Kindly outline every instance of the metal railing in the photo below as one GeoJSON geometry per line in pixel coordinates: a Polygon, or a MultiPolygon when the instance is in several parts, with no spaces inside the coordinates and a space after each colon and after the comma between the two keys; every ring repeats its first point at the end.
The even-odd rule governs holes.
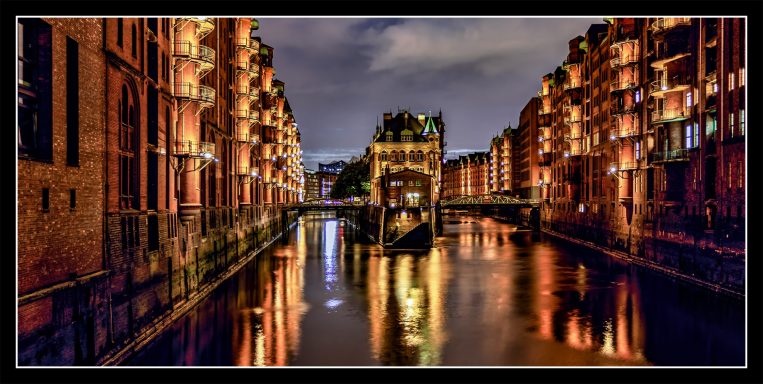
{"type": "Polygon", "coordinates": [[[197,26],[197,34],[204,36],[210,32],[215,28],[214,20],[210,18],[204,17],[184,17],[176,19],[176,25],[182,22],[194,22],[197,26]]]}
{"type": "Polygon", "coordinates": [[[564,90],[568,90],[572,89],[579,88],[582,86],[580,79],[574,79],[576,80],[572,80],[566,81],[564,82],[563,87],[564,90]]]}
{"type": "Polygon", "coordinates": [[[564,124],[566,125],[570,125],[574,123],[578,123],[582,121],[581,118],[581,116],[572,114],[574,115],[566,116],[563,119],[564,124]]]}
{"type": "Polygon", "coordinates": [[[691,18],[665,18],[659,19],[653,22],[651,26],[652,33],[660,33],[669,30],[678,26],[687,26],[691,25],[691,18]]]}
{"type": "Polygon", "coordinates": [[[186,59],[205,64],[214,67],[215,61],[215,51],[212,49],[206,46],[194,44],[192,42],[183,40],[174,41],[172,55],[177,58],[186,59]]]}
{"type": "Polygon", "coordinates": [[[185,140],[183,141],[177,141],[176,143],[174,155],[181,157],[188,157],[212,159],[215,154],[215,145],[214,143],[185,140]]]}
{"type": "Polygon", "coordinates": [[[637,120],[629,126],[623,126],[622,122],[616,119],[615,125],[610,131],[610,136],[617,138],[623,138],[638,135],[638,124],[637,120]]]}
{"type": "Polygon", "coordinates": [[[635,81],[630,79],[617,79],[619,80],[612,81],[610,84],[610,92],[615,92],[628,89],[632,89],[636,87],[637,87],[637,85],[635,81]]]}
{"type": "Polygon", "coordinates": [[[615,68],[622,66],[638,63],[638,52],[630,55],[625,55],[616,57],[610,60],[610,67],[615,68]]]}
{"type": "Polygon", "coordinates": [[[680,161],[689,160],[688,149],[684,148],[667,151],[653,153],[653,161],[655,162],[676,161],[680,161]]]}
{"type": "Polygon", "coordinates": [[[686,119],[690,116],[686,108],[680,107],[682,108],[675,108],[659,110],[653,111],[651,115],[651,123],[655,123],[673,120],[681,120],[686,119]]]}
{"type": "Polygon", "coordinates": [[[237,174],[240,176],[250,176],[250,167],[248,166],[238,166],[237,169],[237,174]]]}
{"type": "Polygon", "coordinates": [[[612,104],[610,107],[610,113],[613,115],[619,115],[629,113],[635,113],[636,109],[636,105],[626,105],[612,104]]]}
{"type": "Polygon", "coordinates": [[[206,104],[214,105],[215,101],[215,89],[204,85],[196,85],[189,82],[176,82],[174,89],[174,96],[179,99],[186,99],[206,104]]]}
{"type": "Polygon", "coordinates": [[[639,168],[640,162],[638,161],[630,161],[622,162],[623,161],[614,164],[618,164],[618,169],[622,171],[635,170],[639,168]]]}
{"type": "Polygon", "coordinates": [[[666,92],[689,86],[689,81],[683,76],[676,76],[666,79],[660,79],[650,82],[650,94],[658,93],[662,92],[666,92]]]}

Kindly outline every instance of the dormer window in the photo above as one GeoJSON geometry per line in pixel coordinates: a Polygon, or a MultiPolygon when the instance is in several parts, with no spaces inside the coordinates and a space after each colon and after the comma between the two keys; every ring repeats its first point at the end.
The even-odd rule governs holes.
{"type": "Polygon", "coordinates": [[[401,137],[401,141],[405,142],[409,142],[413,141],[413,136],[411,135],[402,135],[401,137]]]}
{"type": "Polygon", "coordinates": [[[389,142],[393,141],[393,132],[389,131],[387,131],[386,134],[386,141],[389,142]]]}

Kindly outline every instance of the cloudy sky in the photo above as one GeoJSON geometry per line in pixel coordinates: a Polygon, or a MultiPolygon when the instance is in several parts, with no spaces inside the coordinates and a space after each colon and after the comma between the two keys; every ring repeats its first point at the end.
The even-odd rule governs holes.
{"type": "Polygon", "coordinates": [[[274,47],[274,64],[277,78],[286,83],[286,93],[300,128],[306,168],[317,169],[317,163],[349,158],[363,153],[383,112],[407,108],[413,113],[442,111],[447,128],[448,158],[467,152],[486,149],[490,138],[509,124],[516,127],[521,109],[540,88],[541,77],[555,69],[565,59],[569,40],[585,33],[591,23],[603,23],[602,18],[370,18],[258,18],[263,42],[274,47]]]}

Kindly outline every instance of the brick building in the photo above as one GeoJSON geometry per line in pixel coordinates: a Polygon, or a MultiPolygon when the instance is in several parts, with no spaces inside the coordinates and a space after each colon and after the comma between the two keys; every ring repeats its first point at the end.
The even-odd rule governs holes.
{"type": "Polygon", "coordinates": [[[490,170],[491,164],[491,153],[485,152],[477,152],[466,155],[462,155],[457,159],[448,160],[443,168],[444,187],[443,198],[450,198],[460,196],[477,196],[491,194],[491,177],[494,173],[490,170]]]}
{"type": "Polygon", "coordinates": [[[384,181],[384,176],[407,170],[411,170],[428,175],[432,178],[432,189],[427,195],[427,201],[434,206],[439,201],[441,184],[442,146],[440,133],[444,126],[441,113],[438,117],[426,116],[423,112],[414,117],[409,111],[403,110],[393,117],[391,113],[384,113],[382,126],[377,125],[371,144],[366,152],[370,157],[371,201],[377,204],[389,203],[399,205],[401,201],[385,199],[387,185],[384,181]]]}
{"type": "Polygon", "coordinates": [[[283,219],[276,208],[302,200],[304,182],[299,132],[281,81],[274,79],[273,48],[260,43],[254,18],[123,18],[19,19],[18,232],[19,310],[19,365],[98,363],[126,345],[158,318],[166,315],[225,270],[275,234],[283,219]]]}

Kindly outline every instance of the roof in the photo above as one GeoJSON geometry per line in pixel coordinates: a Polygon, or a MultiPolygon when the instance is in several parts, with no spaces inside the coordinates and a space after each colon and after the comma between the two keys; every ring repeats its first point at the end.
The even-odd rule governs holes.
{"type": "MultiPolygon", "coordinates": [[[[434,176],[424,173],[420,172],[410,169],[405,169],[400,171],[392,173],[391,171],[390,176],[390,177],[394,176],[398,176],[405,173],[412,173],[420,175],[434,179],[434,176]]],[[[382,175],[375,178],[375,180],[384,177],[384,173],[382,175]]]]}
{"type": "Polygon", "coordinates": [[[412,142],[428,142],[426,134],[437,133],[441,130],[437,128],[442,126],[442,120],[438,117],[428,117],[424,126],[419,121],[417,116],[407,111],[402,111],[390,119],[384,119],[379,135],[374,138],[374,142],[386,142],[387,132],[392,132],[393,137],[392,142],[402,142],[401,138],[403,131],[409,131],[413,134],[412,142]]]}

